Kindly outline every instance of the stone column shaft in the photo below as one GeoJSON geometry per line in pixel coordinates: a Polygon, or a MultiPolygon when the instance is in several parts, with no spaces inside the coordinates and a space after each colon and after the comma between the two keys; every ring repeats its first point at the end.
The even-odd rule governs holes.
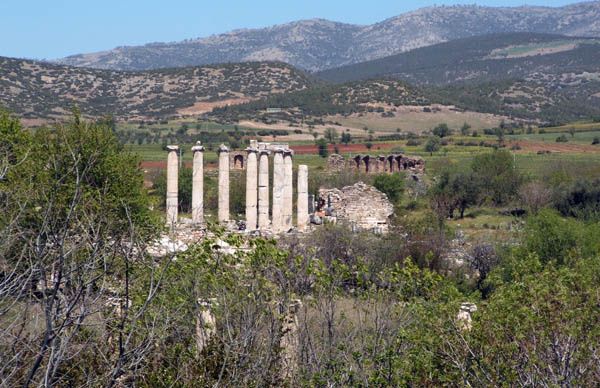
{"type": "Polygon", "coordinates": [[[259,152],[258,181],[258,227],[261,231],[269,228],[269,153],[266,149],[259,152]]]}
{"type": "Polygon", "coordinates": [[[274,233],[280,233],[283,229],[283,204],[284,176],[285,172],[284,166],[283,149],[277,149],[274,151],[273,166],[273,174],[272,217],[272,229],[274,233]]]}
{"type": "Polygon", "coordinates": [[[193,167],[192,190],[192,222],[198,224],[204,222],[203,199],[203,159],[204,147],[197,141],[196,146],[192,147],[193,157],[193,167]]]}
{"type": "Polygon", "coordinates": [[[258,201],[258,148],[256,148],[256,141],[252,142],[247,150],[246,175],[246,230],[253,231],[257,229],[257,221],[258,211],[257,207],[258,201]]]}
{"type": "Polygon", "coordinates": [[[167,224],[172,225],[177,223],[178,219],[178,154],[179,146],[167,146],[168,153],[167,160],[167,182],[166,205],[166,218],[167,224]]]}
{"type": "Polygon", "coordinates": [[[229,171],[230,167],[229,154],[229,149],[223,144],[218,149],[219,156],[218,189],[218,222],[223,223],[228,223],[230,218],[229,209],[229,171]]]}
{"type": "Polygon", "coordinates": [[[298,191],[297,198],[297,227],[299,231],[305,231],[309,222],[308,187],[308,167],[305,165],[299,165],[298,168],[297,191],[298,191]]]}
{"type": "Polygon", "coordinates": [[[292,223],[293,213],[293,163],[291,150],[284,152],[284,179],[283,202],[283,227],[285,232],[289,231],[293,227],[292,223]]]}

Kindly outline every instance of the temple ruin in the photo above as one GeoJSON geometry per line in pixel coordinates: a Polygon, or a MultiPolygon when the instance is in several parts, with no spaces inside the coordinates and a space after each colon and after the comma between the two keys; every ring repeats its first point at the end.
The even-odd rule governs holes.
{"type": "Polygon", "coordinates": [[[424,171],[424,160],[418,157],[412,157],[401,154],[379,155],[375,156],[371,155],[352,155],[346,158],[338,154],[333,154],[328,158],[327,167],[328,170],[334,172],[349,171],[370,174],[392,173],[394,172],[407,171],[414,174],[422,174],[424,171]]]}
{"type": "Polygon", "coordinates": [[[394,207],[385,194],[379,191],[375,187],[359,182],[351,186],[347,186],[340,189],[320,189],[315,215],[326,222],[339,223],[349,225],[354,231],[363,230],[368,230],[378,233],[387,233],[389,226],[389,217],[394,213],[394,207]]]}
{"type": "MultiPolygon", "coordinates": [[[[293,152],[287,144],[263,143],[252,139],[244,154],[238,152],[232,153],[223,143],[218,149],[218,223],[230,224],[230,194],[230,169],[244,169],[246,173],[246,231],[270,231],[276,233],[288,232],[293,229],[294,194],[293,179],[293,152]],[[273,182],[271,212],[269,212],[269,175],[271,154],[272,158],[273,182]]],[[[192,200],[192,223],[197,225],[204,224],[204,164],[203,155],[205,150],[200,141],[192,148],[193,156],[192,200]]],[[[166,222],[173,228],[178,222],[178,175],[179,163],[178,146],[168,146],[167,170],[166,222]]],[[[304,232],[309,225],[308,180],[308,167],[301,164],[298,168],[297,191],[297,229],[304,232]]]]}

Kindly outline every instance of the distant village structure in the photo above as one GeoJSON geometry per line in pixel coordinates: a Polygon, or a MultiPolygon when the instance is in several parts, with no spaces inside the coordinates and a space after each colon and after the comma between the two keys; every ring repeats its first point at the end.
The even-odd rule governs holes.
{"type": "MultiPolygon", "coordinates": [[[[274,233],[288,232],[293,229],[293,152],[287,144],[260,143],[252,139],[244,154],[238,152],[232,153],[223,143],[218,150],[218,221],[223,224],[228,224],[230,220],[229,201],[229,173],[231,168],[246,169],[246,231],[270,231],[274,233]],[[269,175],[270,155],[272,155],[273,174],[272,205],[269,196],[269,175]],[[271,220],[269,218],[271,208],[271,220]]],[[[203,156],[205,148],[199,142],[192,148],[193,156],[192,201],[192,224],[204,224],[204,186],[203,182],[204,170],[203,156]]],[[[167,167],[166,220],[168,225],[175,226],[178,222],[178,171],[179,165],[178,146],[168,146],[167,167]]],[[[305,231],[309,225],[308,180],[308,167],[301,164],[298,168],[297,185],[297,220],[296,227],[298,231],[305,231]]]]}

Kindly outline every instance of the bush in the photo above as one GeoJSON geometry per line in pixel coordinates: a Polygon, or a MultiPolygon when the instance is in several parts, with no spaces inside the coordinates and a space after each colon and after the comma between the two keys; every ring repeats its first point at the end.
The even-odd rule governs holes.
{"type": "Polygon", "coordinates": [[[441,123],[432,130],[432,133],[436,136],[443,138],[450,135],[452,131],[450,129],[447,124],[443,123],[441,123]]]}
{"type": "Polygon", "coordinates": [[[564,143],[568,142],[568,138],[564,134],[557,137],[555,141],[560,143],[564,143]]]}
{"type": "Polygon", "coordinates": [[[373,182],[374,187],[388,196],[389,200],[393,203],[397,203],[401,198],[404,189],[405,177],[397,172],[393,174],[384,174],[376,176],[373,182]]]}
{"type": "Polygon", "coordinates": [[[600,220],[600,180],[591,181],[587,180],[581,180],[562,193],[556,202],[556,208],[562,215],[589,220],[600,220]]]}

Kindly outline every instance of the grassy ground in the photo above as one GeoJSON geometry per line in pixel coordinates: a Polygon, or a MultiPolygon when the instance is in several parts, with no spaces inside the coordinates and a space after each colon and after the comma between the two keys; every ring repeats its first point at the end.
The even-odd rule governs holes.
{"type": "Polygon", "coordinates": [[[395,117],[385,118],[376,113],[368,113],[360,117],[356,115],[345,118],[341,116],[331,116],[327,119],[338,122],[345,126],[358,129],[366,127],[373,129],[376,133],[381,132],[395,132],[399,127],[401,131],[411,131],[417,133],[421,133],[425,131],[430,130],[441,123],[447,123],[451,129],[459,130],[466,121],[475,130],[494,127],[499,125],[502,119],[501,117],[492,115],[473,112],[442,111],[429,113],[423,112],[407,112],[397,113],[395,117]]]}
{"type": "Polygon", "coordinates": [[[557,127],[555,132],[538,133],[530,134],[511,135],[507,136],[508,139],[521,140],[552,142],[556,142],[557,137],[561,135],[565,135],[568,141],[567,143],[586,144],[591,144],[594,138],[600,138],[600,129],[593,129],[600,125],[596,123],[594,127],[590,126],[584,130],[581,128],[577,129],[573,136],[568,132],[570,127],[557,127]]]}

